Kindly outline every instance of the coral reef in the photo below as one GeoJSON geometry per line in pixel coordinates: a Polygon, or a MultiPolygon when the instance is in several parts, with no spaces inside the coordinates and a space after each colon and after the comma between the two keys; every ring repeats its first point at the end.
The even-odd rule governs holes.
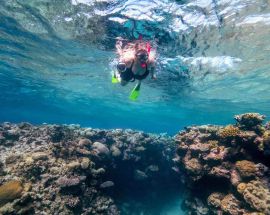
{"type": "Polygon", "coordinates": [[[228,194],[221,200],[220,205],[222,211],[229,214],[235,215],[247,213],[246,212],[245,210],[241,208],[241,202],[238,200],[236,198],[233,194],[228,194]]]}
{"type": "MultiPolygon", "coordinates": [[[[0,215],[15,214],[80,214],[84,215],[101,214],[119,215],[121,211],[120,206],[116,204],[118,196],[133,193],[143,196],[149,192],[149,199],[153,190],[157,191],[162,187],[166,190],[166,186],[178,186],[177,175],[172,178],[174,171],[170,168],[174,165],[172,159],[174,155],[176,146],[172,138],[159,135],[152,135],[137,131],[117,129],[113,130],[106,130],[83,128],[76,125],[61,126],[57,125],[50,125],[34,126],[28,123],[15,124],[3,123],[0,127],[0,215]]],[[[131,211],[126,211],[126,214],[131,214],[131,211]]]]}
{"type": "Polygon", "coordinates": [[[0,206],[4,205],[6,203],[14,200],[15,199],[20,197],[22,192],[23,188],[20,181],[10,181],[0,186],[0,206]]]}
{"type": "Polygon", "coordinates": [[[136,131],[119,129],[109,130],[82,128],[77,125],[50,125],[34,126],[28,123],[13,124],[9,123],[0,124],[0,214],[6,215],[11,214],[80,214],[84,215],[101,214],[117,215],[122,214],[132,214],[134,208],[120,205],[118,198],[129,193],[155,201],[154,196],[159,196],[159,190],[173,188],[183,183],[187,189],[187,194],[183,202],[183,207],[188,214],[207,215],[229,214],[234,215],[265,215],[270,214],[270,179],[269,175],[270,157],[270,124],[262,125],[265,116],[255,113],[248,113],[235,116],[237,121],[235,125],[221,126],[208,125],[187,127],[172,138],[167,136],[148,134],[136,131]]]}
{"type": "Polygon", "coordinates": [[[269,173],[270,159],[268,149],[270,134],[269,126],[261,124],[266,116],[255,113],[248,113],[235,116],[237,122],[235,125],[221,126],[191,126],[180,132],[174,138],[178,145],[176,157],[174,159],[177,168],[183,176],[184,182],[190,191],[190,197],[184,202],[184,206],[189,214],[202,214],[197,207],[200,201],[200,208],[207,208],[210,214],[230,214],[234,215],[243,214],[270,214],[269,188],[270,182],[269,173]]]}
{"type": "Polygon", "coordinates": [[[218,135],[222,138],[232,138],[237,136],[240,132],[239,128],[232,125],[229,125],[221,129],[220,130],[218,133],[218,135]]]}
{"type": "Polygon", "coordinates": [[[235,164],[235,166],[239,173],[242,178],[250,177],[255,176],[256,172],[256,167],[255,163],[254,163],[250,161],[244,160],[242,161],[237,161],[235,164]]]}
{"type": "Polygon", "coordinates": [[[270,155],[270,130],[266,130],[263,134],[262,139],[262,143],[260,143],[260,146],[259,146],[261,150],[265,152],[265,154],[266,154],[270,155]]]}
{"type": "Polygon", "coordinates": [[[265,118],[265,116],[258,113],[244,113],[246,114],[237,115],[234,117],[237,122],[238,122],[238,126],[245,129],[252,130],[256,130],[257,128],[257,126],[261,126],[262,123],[265,118]]]}
{"type": "Polygon", "coordinates": [[[270,214],[270,193],[269,188],[260,181],[258,180],[253,180],[246,184],[245,188],[243,190],[242,194],[246,202],[253,208],[260,212],[262,212],[266,214],[270,214]]]}

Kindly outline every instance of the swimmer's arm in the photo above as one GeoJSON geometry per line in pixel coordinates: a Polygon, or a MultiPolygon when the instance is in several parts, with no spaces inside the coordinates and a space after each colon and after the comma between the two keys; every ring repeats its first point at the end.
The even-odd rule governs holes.
{"type": "Polygon", "coordinates": [[[150,70],[149,68],[150,72],[149,70],[151,77],[151,79],[157,79],[156,75],[155,68],[154,64],[151,64],[150,66],[150,70]]]}
{"type": "Polygon", "coordinates": [[[118,54],[119,54],[120,57],[122,54],[122,38],[120,37],[116,38],[118,39],[116,43],[116,47],[115,45],[118,54]]]}

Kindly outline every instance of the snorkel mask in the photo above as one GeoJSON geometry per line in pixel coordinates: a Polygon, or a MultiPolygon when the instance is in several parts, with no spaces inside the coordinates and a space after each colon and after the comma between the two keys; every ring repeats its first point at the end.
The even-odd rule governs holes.
{"type": "Polygon", "coordinates": [[[138,59],[141,64],[140,64],[142,68],[145,68],[146,66],[146,62],[148,61],[149,55],[147,51],[145,50],[139,50],[136,54],[137,59],[138,59]]]}

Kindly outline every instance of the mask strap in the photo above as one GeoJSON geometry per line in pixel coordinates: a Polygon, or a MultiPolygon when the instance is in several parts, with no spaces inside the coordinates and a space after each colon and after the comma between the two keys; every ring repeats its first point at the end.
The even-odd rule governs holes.
{"type": "Polygon", "coordinates": [[[149,55],[151,50],[151,46],[149,42],[147,42],[146,45],[146,47],[148,55],[149,55]]]}

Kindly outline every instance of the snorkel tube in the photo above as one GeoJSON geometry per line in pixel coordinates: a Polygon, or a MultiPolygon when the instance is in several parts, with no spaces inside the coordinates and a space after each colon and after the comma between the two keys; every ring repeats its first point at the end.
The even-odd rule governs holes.
{"type": "MultiPolygon", "coordinates": [[[[148,56],[149,57],[151,49],[151,46],[149,42],[147,42],[146,45],[146,49],[148,56]]],[[[142,63],[141,62],[141,67],[144,68],[146,68],[146,64],[147,66],[146,62],[142,63]]]]}

